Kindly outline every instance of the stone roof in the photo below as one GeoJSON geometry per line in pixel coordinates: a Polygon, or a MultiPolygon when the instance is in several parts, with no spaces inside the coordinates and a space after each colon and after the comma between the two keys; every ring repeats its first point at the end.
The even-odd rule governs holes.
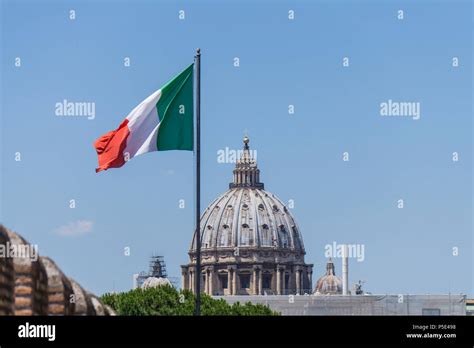
{"type": "MultiPolygon", "coordinates": [[[[51,258],[38,255],[37,250],[36,254],[6,255],[8,257],[0,257],[0,315],[115,315],[112,309],[104,307],[99,298],[87,292],[75,281],[67,277],[51,258]]],[[[23,237],[0,224],[0,243],[3,250],[13,250],[12,246],[18,250],[35,250],[23,237]]]]}
{"type": "Polygon", "coordinates": [[[89,296],[87,296],[87,292],[73,279],[69,277],[69,280],[72,286],[75,298],[75,306],[74,315],[94,315],[95,313],[93,307],[92,302],[89,296]]]}
{"type": "Polygon", "coordinates": [[[75,305],[75,300],[72,295],[74,294],[72,286],[69,280],[59,268],[54,261],[47,257],[42,256],[40,259],[46,271],[48,279],[48,315],[71,315],[74,313],[75,305]]]}

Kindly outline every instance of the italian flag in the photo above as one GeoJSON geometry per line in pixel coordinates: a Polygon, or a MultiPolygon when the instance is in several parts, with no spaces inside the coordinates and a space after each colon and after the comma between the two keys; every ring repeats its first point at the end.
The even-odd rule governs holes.
{"type": "Polygon", "coordinates": [[[193,72],[194,64],[191,65],[161,88],[148,97],[132,110],[116,130],[111,131],[97,139],[94,144],[98,157],[99,167],[95,169],[97,172],[111,168],[117,168],[122,166],[131,159],[142,154],[154,151],[179,150],[193,150],[193,72]]]}

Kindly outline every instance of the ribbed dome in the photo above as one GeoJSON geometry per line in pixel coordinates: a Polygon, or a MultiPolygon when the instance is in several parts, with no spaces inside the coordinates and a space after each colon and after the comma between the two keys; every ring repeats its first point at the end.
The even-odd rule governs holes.
{"type": "MultiPolygon", "coordinates": [[[[244,138],[244,150],[234,169],[234,181],[229,185],[230,189],[215,200],[203,213],[200,224],[202,249],[237,248],[252,248],[250,247],[280,249],[297,252],[304,253],[304,248],[302,238],[295,220],[282,202],[274,195],[264,190],[263,183],[259,182],[260,173],[254,160],[249,152],[248,138],[244,138]]],[[[195,250],[195,241],[193,237],[192,250],[195,250]]]]}
{"type": "Polygon", "coordinates": [[[335,275],[335,269],[334,264],[330,258],[326,266],[326,274],[320,278],[319,278],[317,282],[314,290],[314,294],[342,294],[342,282],[340,278],[335,275]]]}
{"type": "Polygon", "coordinates": [[[295,220],[280,200],[272,194],[260,189],[244,188],[235,188],[227,191],[213,202],[205,211],[201,219],[202,243],[202,248],[257,247],[270,247],[282,249],[290,249],[303,251],[304,247],[295,220]]]}

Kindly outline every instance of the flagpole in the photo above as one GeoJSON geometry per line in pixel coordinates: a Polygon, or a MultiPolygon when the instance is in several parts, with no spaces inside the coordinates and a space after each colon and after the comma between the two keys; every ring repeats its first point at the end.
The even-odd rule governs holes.
{"type": "Polygon", "coordinates": [[[195,315],[200,315],[201,293],[201,244],[200,221],[200,56],[201,58],[200,48],[198,48],[195,56],[196,80],[196,155],[196,218],[195,230],[196,242],[196,266],[195,287],[196,291],[195,306],[195,315]]]}

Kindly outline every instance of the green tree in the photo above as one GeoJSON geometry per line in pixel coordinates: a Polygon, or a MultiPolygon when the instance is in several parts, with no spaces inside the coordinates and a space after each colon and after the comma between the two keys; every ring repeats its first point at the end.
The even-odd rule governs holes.
{"type": "MultiPolygon", "coordinates": [[[[164,285],[157,288],[140,289],[140,288],[121,293],[107,293],[102,296],[103,303],[110,306],[120,315],[140,316],[149,315],[194,315],[195,296],[191,291],[187,290],[178,291],[170,285],[164,285]]],[[[215,299],[206,294],[202,294],[201,299],[201,315],[225,315],[229,316],[236,315],[245,316],[266,315],[278,315],[278,313],[274,312],[267,306],[260,304],[253,304],[249,302],[242,304],[238,302],[231,305],[227,303],[224,299],[215,299]]]]}

